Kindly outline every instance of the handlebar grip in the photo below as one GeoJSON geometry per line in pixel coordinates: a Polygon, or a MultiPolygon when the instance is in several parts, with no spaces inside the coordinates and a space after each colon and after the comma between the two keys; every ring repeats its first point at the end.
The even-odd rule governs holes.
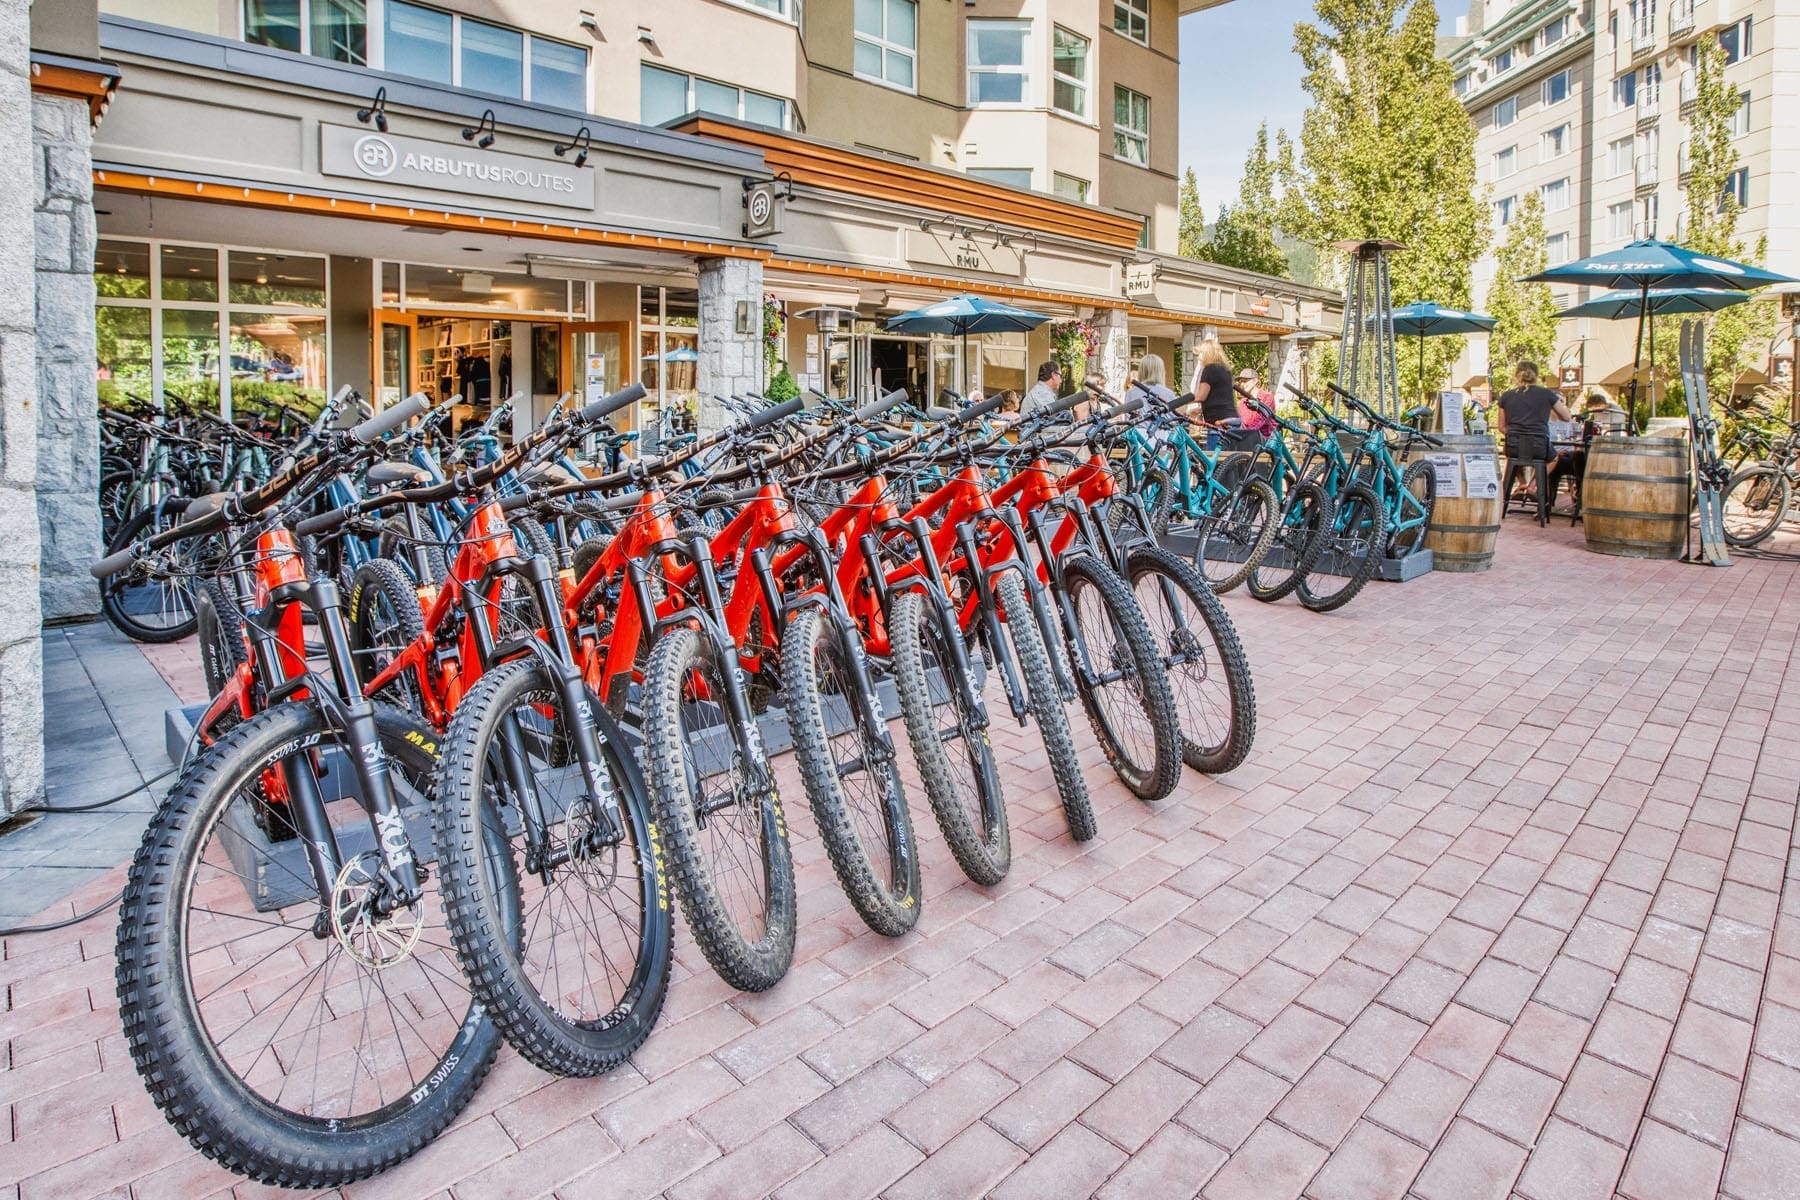
{"type": "Polygon", "coordinates": [[[221,511],[230,497],[223,493],[213,493],[201,497],[191,502],[181,515],[181,520],[178,527],[196,524],[221,511]]]}
{"type": "Polygon", "coordinates": [[[640,381],[632,384],[621,390],[585,406],[578,414],[578,420],[584,423],[597,423],[605,419],[608,415],[644,398],[648,393],[640,381]]]}
{"type": "Polygon", "coordinates": [[[358,508],[354,504],[341,507],[303,520],[295,524],[292,531],[298,536],[314,536],[331,530],[342,524],[358,508]]]}
{"type": "Polygon", "coordinates": [[[132,563],[137,555],[137,548],[134,544],[104,558],[91,566],[90,573],[95,579],[103,579],[124,569],[132,563]]]}
{"type": "Polygon", "coordinates": [[[1139,396],[1125,401],[1099,414],[1099,420],[1109,422],[1141,410],[1145,402],[1143,397],[1139,396]]]}
{"type": "Polygon", "coordinates": [[[363,444],[371,443],[427,411],[429,404],[422,395],[415,394],[351,428],[348,433],[351,439],[363,444]]]}
{"type": "Polygon", "coordinates": [[[979,404],[963,410],[955,416],[964,423],[970,423],[981,420],[995,412],[1003,405],[1003,397],[996,396],[985,400],[979,404]]]}
{"type": "Polygon", "coordinates": [[[879,400],[852,413],[852,420],[857,423],[867,423],[908,399],[908,391],[902,387],[879,400]]]}
{"type": "Polygon", "coordinates": [[[804,404],[801,397],[795,397],[776,406],[757,412],[747,419],[743,427],[745,431],[758,429],[783,420],[802,410],[804,404]]]}

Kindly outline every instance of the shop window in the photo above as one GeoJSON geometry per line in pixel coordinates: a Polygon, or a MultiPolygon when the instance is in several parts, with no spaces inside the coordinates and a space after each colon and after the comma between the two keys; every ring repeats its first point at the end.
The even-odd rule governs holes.
{"type": "Polygon", "coordinates": [[[969,168],[966,173],[971,176],[1004,186],[1026,190],[1032,190],[1032,170],[1028,168],[969,168]]]}
{"type": "Polygon", "coordinates": [[[534,37],[529,42],[531,64],[530,77],[530,94],[532,102],[585,112],[588,107],[586,82],[587,52],[579,47],[534,37]]]}
{"type": "Polygon", "coordinates": [[[1120,85],[1114,85],[1114,156],[1138,165],[1148,165],[1150,102],[1148,97],[1120,85]]]}
{"type": "Polygon", "coordinates": [[[153,389],[153,371],[152,314],[150,308],[101,305],[96,309],[96,338],[98,390],[100,403],[106,406],[118,405],[128,394],[144,400],[151,400],[153,389]]]}
{"type": "Polygon", "coordinates": [[[322,314],[297,314],[286,310],[234,311],[228,314],[233,408],[260,401],[289,403],[298,397],[324,396],[326,388],[326,316],[322,314]]]}
{"type": "Polygon", "coordinates": [[[325,259],[311,256],[293,256],[232,250],[229,255],[228,299],[234,303],[264,305],[275,304],[320,308],[325,306],[325,259]]]}
{"type": "Polygon", "coordinates": [[[219,251],[211,247],[195,247],[165,244],[160,251],[160,293],[163,300],[206,302],[216,302],[219,297],[219,251]]]}
{"type": "Polygon", "coordinates": [[[388,71],[442,84],[453,83],[453,19],[450,14],[399,0],[387,0],[385,7],[384,43],[384,67],[388,71]]]}
{"type": "Polygon", "coordinates": [[[967,23],[967,98],[970,106],[1021,106],[1031,102],[1029,69],[1030,21],[970,19],[967,23]]]}
{"type": "Polygon", "coordinates": [[[661,439],[692,430],[696,418],[698,391],[698,293],[692,289],[639,288],[639,379],[649,393],[641,426],[650,449],[661,439]]]}
{"type": "Polygon", "coordinates": [[[979,383],[987,397],[993,397],[1008,389],[1022,393],[1029,388],[1026,335],[1019,333],[987,334],[978,340],[979,350],[981,365],[979,383]]]}
{"type": "Polygon", "coordinates": [[[403,268],[403,293],[405,306],[439,308],[490,309],[511,313],[565,315],[573,311],[570,302],[571,287],[566,281],[537,278],[527,274],[408,263],[403,268]]]}
{"type": "MultiPolygon", "coordinates": [[[[216,310],[166,308],[161,311],[160,351],[164,394],[197,408],[218,411],[221,406],[219,343],[220,318],[216,310]]],[[[233,361],[233,377],[237,374],[238,363],[233,361]]]]}
{"type": "Polygon", "coordinates": [[[1052,106],[1058,111],[1083,120],[1089,120],[1090,41],[1057,25],[1053,32],[1053,73],[1052,106]]]}
{"type": "Polygon", "coordinates": [[[1117,34],[1144,45],[1149,45],[1150,0],[1113,0],[1113,29],[1117,34]]]}
{"type": "Polygon", "coordinates": [[[296,53],[305,53],[339,62],[360,65],[367,64],[367,0],[244,0],[244,36],[246,41],[296,53]]]}
{"type": "Polygon", "coordinates": [[[523,73],[524,37],[520,32],[464,18],[460,21],[460,72],[459,86],[465,89],[515,98],[523,98],[523,73]]]}
{"type": "Polygon", "coordinates": [[[95,279],[97,296],[104,298],[150,299],[151,295],[151,272],[149,248],[142,243],[101,239],[97,244],[95,258],[95,279]]]}
{"type": "Polygon", "coordinates": [[[1078,203],[1087,204],[1091,186],[1090,181],[1055,171],[1052,177],[1053,193],[1063,199],[1078,203]]]}
{"type": "Polygon", "coordinates": [[[641,69],[640,122],[647,125],[661,125],[692,112],[707,112],[778,128],[787,127],[787,103],[784,99],[644,64],[641,69]]]}
{"type": "Polygon", "coordinates": [[[917,43],[917,0],[854,0],[854,72],[859,77],[908,91],[915,90],[917,43]]]}

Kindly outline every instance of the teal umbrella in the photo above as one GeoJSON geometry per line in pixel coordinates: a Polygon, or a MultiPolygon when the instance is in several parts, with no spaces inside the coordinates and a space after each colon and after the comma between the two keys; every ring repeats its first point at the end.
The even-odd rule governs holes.
{"type": "Polygon", "coordinates": [[[1494,318],[1482,314],[1454,309],[1432,301],[1418,301],[1393,311],[1391,315],[1392,325],[1396,335],[1411,335],[1419,337],[1419,378],[1421,393],[1423,397],[1425,337],[1492,331],[1496,323],[1494,318]]]}
{"type": "Polygon", "coordinates": [[[1748,302],[1752,298],[1746,292],[1696,288],[1653,288],[1646,293],[1636,289],[1612,290],[1560,313],[1559,319],[1590,317],[1605,320],[1639,318],[1647,301],[1652,316],[1707,313],[1748,302]]]}
{"type": "Polygon", "coordinates": [[[971,294],[964,294],[890,318],[885,325],[890,331],[905,333],[942,333],[959,335],[963,342],[963,390],[966,395],[968,370],[967,339],[970,334],[1029,331],[1049,321],[1051,317],[971,294]]]}

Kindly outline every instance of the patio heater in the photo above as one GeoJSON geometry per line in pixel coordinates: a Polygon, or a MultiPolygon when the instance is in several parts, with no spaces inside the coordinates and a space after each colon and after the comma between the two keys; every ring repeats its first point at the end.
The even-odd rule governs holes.
{"type": "MultiPolygon", "coordinates": [[[[814,323],[821,337],[821,386],[818,390],[823,394],[830,396],[831,347],[833,336],[839,329],[849,327],[857,315],[856,310],[830,306],[821,306],[795,313],[796,318],[809,320],[814,323]]],[[[849,391],[849,371],[847,371],[846,390],[849,391]]]]}
{"type": "Polygon", "coordinates": [[[1378,239],[1338,242],[1335,247],[1352,255],[1351,272],[1347,285],[1339,355],[1337,384],[1389,419],[1398,419],[1402,407],[1398,383],[1395,333],[1387,255],[1406,246],[1392,240],[1378,239]]]}

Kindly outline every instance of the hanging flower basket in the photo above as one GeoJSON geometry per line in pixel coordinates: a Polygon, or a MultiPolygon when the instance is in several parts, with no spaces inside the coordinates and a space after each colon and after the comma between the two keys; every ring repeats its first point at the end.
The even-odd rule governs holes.
{"type": "Polygon", "coordinates": [[[1099,330],[1091,323],[1083,320],[1052,323],[1049,330],[1052,357],[1061,367],[1066,383],[1078,387],[1085,379],[1089,362],[1098,357],[1100,346],[1099,330]]]}

